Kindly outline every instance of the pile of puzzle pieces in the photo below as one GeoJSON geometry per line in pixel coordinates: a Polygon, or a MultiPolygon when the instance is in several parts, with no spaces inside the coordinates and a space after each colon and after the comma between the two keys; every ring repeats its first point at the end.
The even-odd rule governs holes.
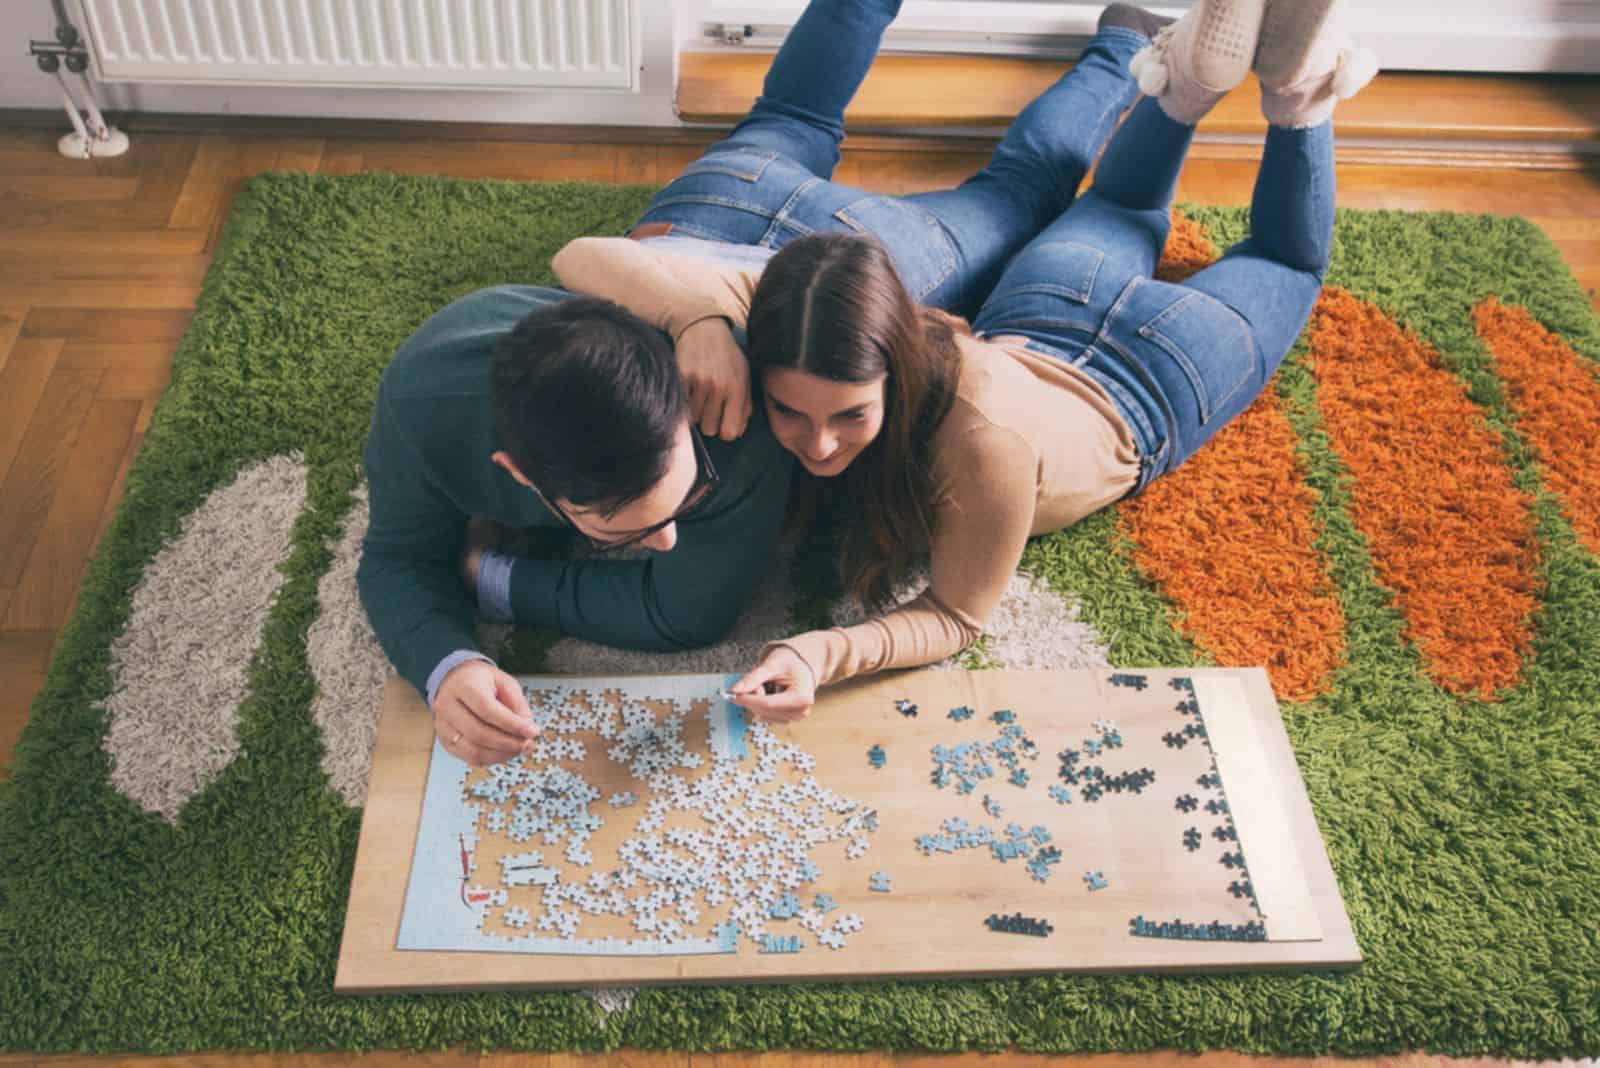
{"type": "MultiPolygon", "coordinates": [[[[523,844],[538,837],[545,846],[563,845],[566,864],[586,868],[595,861],[586,844],[605,821],[592,810],[603,794],[574,771],[549,761],[583,761],[584,744],[566,735],[590,731],[611,744],[606,753],[647,785],[654,795],[618,852],[616,870],[591,872],[584,880],[565,877],[536,850],[507,855],[501,862],[501,888],[472,887],[472,897],[487,906],[507,906],[507,888],[537,890],[542,908],[536,916],[522,904],[502,908],[501,923],[514,930],[528,928],[575,940],[585,915],[627,917],[647,942],[670,945],[690,940],[704,910],[728,903],[735,928],[767,953],[799,949],[799,936],[769,944],[768,920],[793,918],[825,947],[838,948],[864,923],[858,915],[824,919],[836,906],[826,894],[804,908],[792,892],[822,876],[809,852],[821,844],[844,840],[848,859],[865,854],[878,819],[874,810],[825,789],[812,774],[816,759],[799,747],[783,743],[765,724],[750,724],[745,735],[757,753],[753,768],[734,757],[706,759],[683,746],[682,733],[688,710],[677,702],[661,720],[644,704],[607,693],[599,701],[580,691],[556,690],[532,706],[545,735],[531,755],[496,764],[466,787],[475,834],[481,829],[523,844]],[[704,826],[665,826],[669,816],[691,814],[704,826]],[[784,764],[800,776],[797,782],[777,782],[784,764]],[[705,769],[692,781],[680,774],[681,769],[705,769]]],[[[640,799],[632,792],[616,792],[606,800],[612,808],[632,807],[640,799]]],[[[726,940],[731,929],[721,926],[716,937],[726,940]]]]}

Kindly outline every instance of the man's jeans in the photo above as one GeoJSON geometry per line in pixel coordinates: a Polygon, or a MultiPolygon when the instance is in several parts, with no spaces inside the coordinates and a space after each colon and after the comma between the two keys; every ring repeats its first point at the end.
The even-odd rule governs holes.
{"type": "Polygon", "coordinates": [[[1171,121],[1152,99],[1142,100],[1113,138],[1096,170],[1094,185],[1012,260],[973,323],[979,335],[1023,335],[1038,350],[1077,365],[1107,389],[1133,432],[1143,460],[1138,488],[1179,465],[1260,393],[1297,338],[1316,300],[1329,259],[1335,201],[1332,123],[1305,129],[1269,128],[1251,207],[1251,235],[1181,284],[1152,280],[1170,225],[1170,201],[1194,128],[1171,121]]]}
{"type": "Polygon", "coordinates": [[[988,293],[1009,258],[1065,210],[1119,119],[1138,94],[1127,61],[1149,41],[1134,31],[1114,27],[1096,35],[1075,66],[1015,119],[987,166],[955,189],[904,196],[879,195],[829,180],[839,160],[844,111],[874,59],[883,32],[898,11],[899,0],[813,0],[777,52],[757,103],[727,139],[716,144],[656,196],[639,223],[670,223],[675,234],[774,248],[813,232],[866,232],[885,245],[910,292],[921,302],[970,316],[988,293]]]}

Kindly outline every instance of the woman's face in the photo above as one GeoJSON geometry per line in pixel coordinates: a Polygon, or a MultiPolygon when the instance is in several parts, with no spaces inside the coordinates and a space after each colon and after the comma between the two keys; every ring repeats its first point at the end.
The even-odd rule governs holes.
{"type": "Polygon", "coordinates": [[[762,383],[769,422],[778,441],[798,458],[807,471],[816,476],[829,477],[840,475],[880,432],[884,417],[886,375],[861,383],[840,382],[789,368],[766,371],[762,383]]]}

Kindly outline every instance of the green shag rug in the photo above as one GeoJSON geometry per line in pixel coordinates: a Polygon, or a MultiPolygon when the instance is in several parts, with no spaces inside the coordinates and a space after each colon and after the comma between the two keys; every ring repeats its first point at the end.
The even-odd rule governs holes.
{"type": "MultiPolygon", "coordinates": [[[[115,520],[93,562],[0,796],[0,1049],[46,1052],[320,1048],[731,1049],[1134,1051],[1163,1047],[1313,1054],[1441,1053],[1566,1058],[1600,1053],[1600,466],[1584,460],[1595,428],[1600,324],[1546,236],[1518,218],[1342,212],[1328,298],[1266,398],[1176,491],[1112,511],[1031,544],[1023,567],[1117,666],[1267,662],[1365,961],[1352,973],[1200,977],[1102,977],[649,989],[611,1000],[571,992],[345,999],[331,991],[359,827],[360,767],[328,768],[337,723],[316,714],[318,625],[339,567],[348,573],[369,404],[387,357],[428,314],[470,290],[503,282],[548,282],[550,255],[576,235],[620,232],[649,200],[649,188],[277,174],[254,179],[240,196],[115,520]],[[192,573],[213,557],[176,551],[180,533],[245,475],[296,487],[280,546],[257,575],[192,573]],[[158,627],[190,627],[185,656],[135,679],[146,628],[134,616],[141,580],[156,561],[192,572],[158,627]],[[117,735],[113,713],[130,688],[174,692],[173,708],[193,706],[192,681],[209,706],[229,703],[222,737],[194,741],[188,721],[117,735]],[[264,579],[265,598],[207,633],[186,616],[181,597],[220,596],[264,579]],[[196,745],[219,755],[205,772],[166,766],[166,787],[141,794],[136,780],[196,745]]],[[[826,551],[797,554],[793,622],[808,626],[827,613],[826,551]]],[[[1184,237],[1223,248],[1244,230],[1243,209],[1191,208],[1184,237]]],[[[513,670],[541,670],[553,635],[518,634],[504,655],[513,670]]],[[[1010,646],[998,637],[967,654],[969,664],[1005,663],[1010,646]]]]}

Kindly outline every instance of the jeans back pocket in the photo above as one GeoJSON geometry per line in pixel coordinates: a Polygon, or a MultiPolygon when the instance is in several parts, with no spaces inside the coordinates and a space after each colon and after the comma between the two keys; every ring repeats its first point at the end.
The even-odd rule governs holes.
{"type": "Polygon", "coordinates": [[[888,251],[904,284],[915,299],[921,301],[950,278],[958,265],[955,246],[942,224],[930,213],[903,200],[888,196],[876,195],[856,200],[834,212],[835,219],[852,230],[875,237],[888,251]]]}
{"type": "Polygon", "coordinates": [[[1179,372],[1181,382],[1159,367],[1146,368],[1162,385],[1175,411],[1181,412],[1184,406],[1174,390],[1185,388],[1194,396],[1199,426],[1205,426],[1219,415],[1229,419],[1251,399],[1261,384],[1262,361],[1249,324],[1238,312],[1212,297],[1187,287],[1159,282],[1145,282],[1127,297],[1126,310],[1139,325],[1136,334],[1154,345],[1168,357],[1169,366],[1179,372]]]}

